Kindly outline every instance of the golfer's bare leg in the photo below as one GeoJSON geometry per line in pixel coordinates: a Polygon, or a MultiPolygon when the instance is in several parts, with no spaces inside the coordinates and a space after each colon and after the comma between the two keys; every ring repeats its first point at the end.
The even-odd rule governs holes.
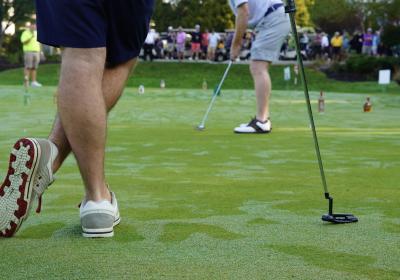
{"type": "MultiPolygon", "coordinates": [[[[125,86],[126,80],[128,79],[129,75],[136,64],[137,59],[133,59],[129,61],[112,68],[106,68],[103,75],[102,86],[103,95],[105,102],[108,113],[112,109],[117,102],[121,95],[125,86]]],[[[55,173],[60,167],[65,159],[71,152],[71,148],[60,120],[59,116],[57,115],[52,131],[49,137],[49,139],[58,146],[59,152],[58,156],[53,164],[53,172],[55,173]]]]}
{"type": "Polygon", "coordinates": [[[269,73],[269,67],[270,63],[265,61],[251,61],[250,67],[250,71],[253,77],[256,95],[257,107],[257,113],[256,118],[260,121],[266,121],[269,117],[269,100],[271,93],[271,81],[269,73]]]}
{"type": "Polygon", "coordinates": [[[36,69],[32,69],[31,72],[31,81],[37,81],[37,70],[36,69]]]}
{"type": "Polygon", "coordinates": [[[29,85],[30,74],[30,70],[26,68],[24,68],[24,85],[26,89],[29,85]]]}
{"type": "Polygon", "coordinates": [[[58,109],[61,121],[67,137],[78,163],[79,168],[86,188],[86,195],[87,199],[97,201],[104,199],[110,199],[110,195],[105,183],[104,172],[104,159],[106,136],[106,108],[102,92],[102,80],[106,55],[106,48],[83,49],[67,48],[63,52],[61,70],[61,77],[59,86],[58,109]]]}

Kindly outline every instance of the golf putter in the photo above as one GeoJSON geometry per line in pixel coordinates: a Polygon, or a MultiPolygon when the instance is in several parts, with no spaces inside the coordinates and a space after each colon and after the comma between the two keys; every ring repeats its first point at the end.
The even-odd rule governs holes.
{"type": "Polygon", "coordinates": [[[224,82],[233,63],[233,62],[234,61],[230,60],[223,76],[217,88],[214,92],[210,103],[204,116],[201,122],[196,128],[201,131],[205,129],[205,124],[207,120],[209,114],[215,101],[217,96],[218,96],[222,86],[224,82]]]}
{"type": "Polygon", "coordinates": [[[299,41],[295,18],[296,9],[295,0],[287,0],[287,4],[285,8],[285,12],[289,14],[293,34],[295,39],[297,55],[297,59],[300,67],[304,90],[305,97],[312,130],[313,138],[315,146],[316,153],[318,161],[320,173],[324,190],[325,197],[329,202],[329,213],[322,216],[322,220],[328,222],[336,224],[351,223],[357,222],[359,219],[352,214],[333,214],[333,197],[331,197],[329,193],[324,170],[319,146],[315,125],[310,100],[307,82],[305,72],[303,61],[301,54],[299,41]]]}

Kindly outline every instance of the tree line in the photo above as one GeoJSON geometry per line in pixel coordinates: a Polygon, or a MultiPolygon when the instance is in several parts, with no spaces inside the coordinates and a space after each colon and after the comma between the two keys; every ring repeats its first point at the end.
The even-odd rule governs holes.
{"type": "MultiPolygon", "coordinates": [[[[183,0],[175,1],[157,0],[153,19],[158,30],[165,30],[170,26],[176,27],[181,26],[189,28],[193,27],[197,24],[199,24],[204,28],[213,29],[221,31],[226,29],[230,29],[234,27],[235,18],[230,8],[227,0],[183,0]]],[[[315,0],[296,0],[297,10],[296,18],[300,26],[311,26],[312,24],[309,9],[314,3],[315,0]]]]}

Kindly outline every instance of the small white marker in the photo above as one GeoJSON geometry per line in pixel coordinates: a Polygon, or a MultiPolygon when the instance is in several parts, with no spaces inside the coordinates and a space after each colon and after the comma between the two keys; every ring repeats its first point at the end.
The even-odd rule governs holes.
{"type": "Polygon", "coordinates": [[[145,90],[144,85],[140,85],[138,89],[138,93],[140,94],[144,94],[145,92],[145,90]]]}

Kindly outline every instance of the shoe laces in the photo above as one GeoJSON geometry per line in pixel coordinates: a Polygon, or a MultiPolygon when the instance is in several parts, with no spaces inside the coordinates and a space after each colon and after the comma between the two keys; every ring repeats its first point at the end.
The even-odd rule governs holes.
{"type": "Polygon", "coordinates": [[[39,196],[38,197],[38,205],[36,211],[36,213],[40,213],[41,212],[42,200],[42,195],[41,195],[39,196]]]}

